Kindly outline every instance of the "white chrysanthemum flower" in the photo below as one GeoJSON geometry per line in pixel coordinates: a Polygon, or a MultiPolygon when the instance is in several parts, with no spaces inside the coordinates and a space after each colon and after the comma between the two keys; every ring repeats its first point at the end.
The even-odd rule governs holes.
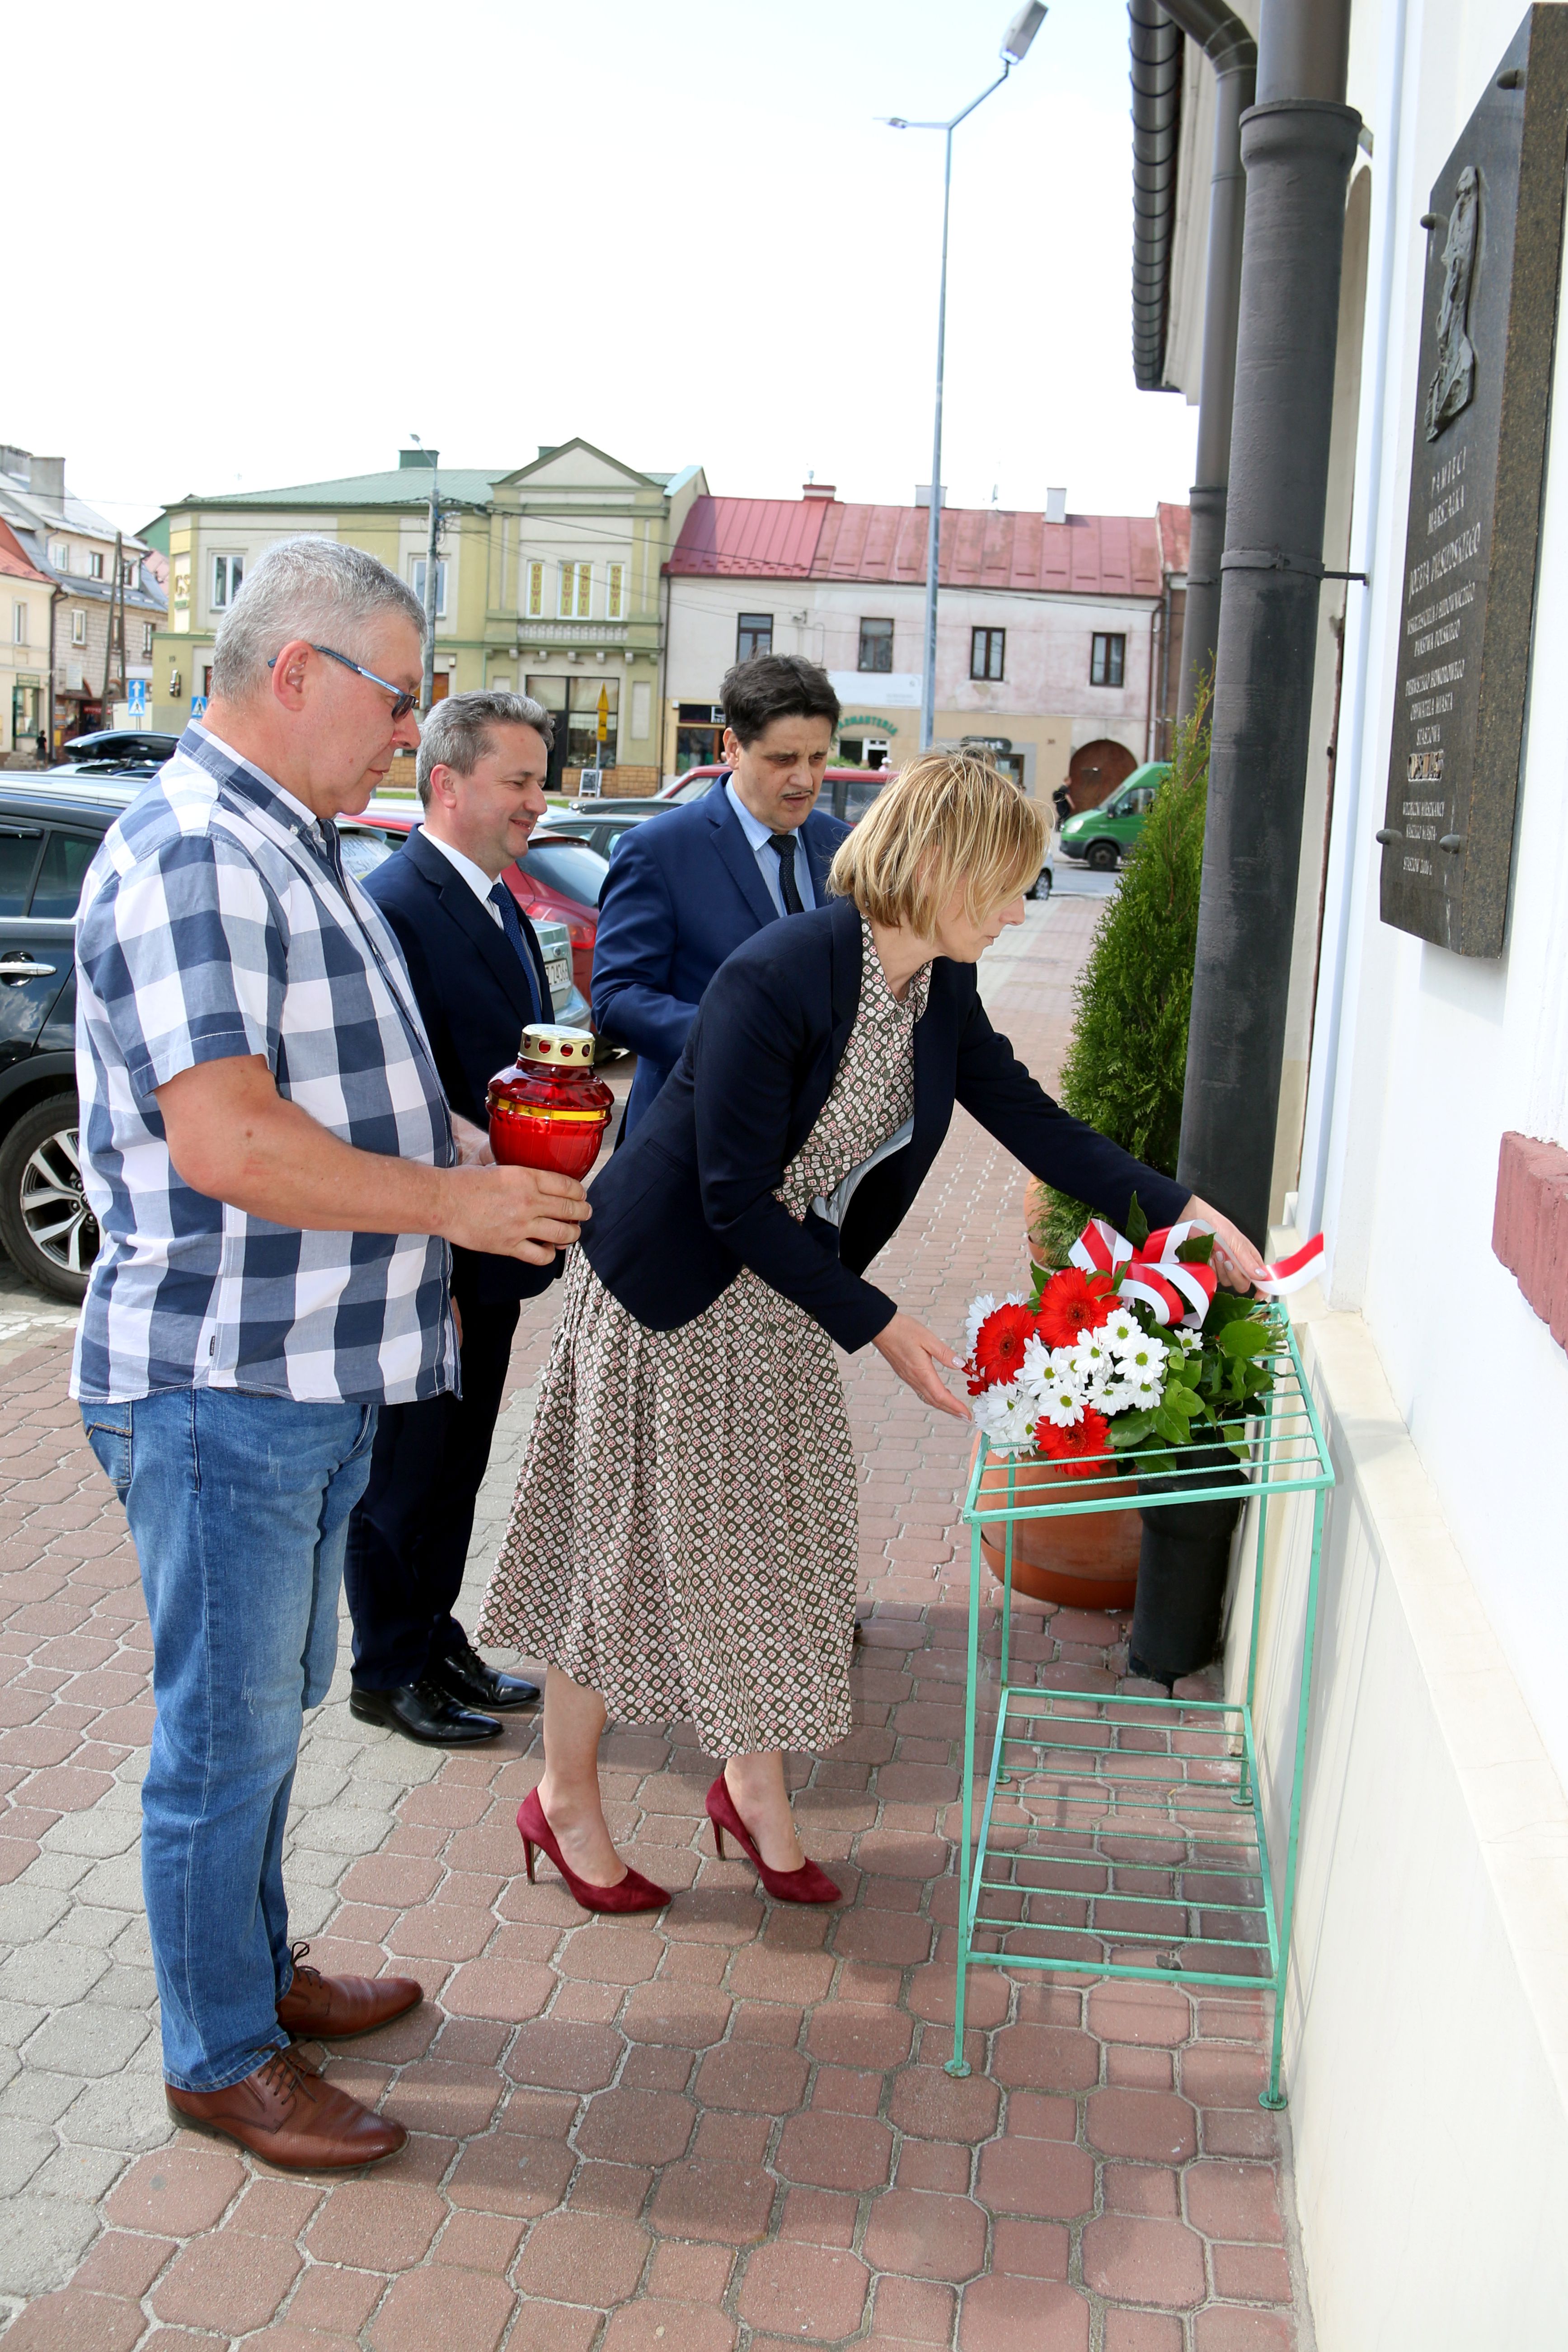
{"type": "Polygon", "coordinates": [[[1134,1402],[1138,1407],[1147,1409],[1158,1404],[1163,1395],[1163,1382],[1162,1376],[1141,1373],[1136,1378],[1129,1380],[1126,1384],[1133,1391],[1134,1402]]]}
{"type": "Polygon", "coordinates": [[[1143,1330],[1129,1307],[1118,1306],[1100,1329],[1099,1335],[1112,1349],[1119,1350],[1143,1339],[1143,1330]]]}
{"type": "Polygon", "coordinates": [[[991,1388],[971,1401],[972,1414],[994,1452],[1026,1451],[1032,1444],[1038,1412],[1034,1401],[1024,1394],[1018,1381],[991,1388]]]}
{"type": "Polygon", "coordinates": [[[1164,1343],[1145,1334],[1140,1328],[1134,1340],[1115,1349],[1120,1375],[1124,1381],[1146,1377],[1159,1380],[1163,1386],[1163,1377],[1168,1351],[1164,1343]]]}
{"type": "Polygon", "coordinates": [[[1038,1393],[1053,1379],[1054,1368],[1052,1352],[1036,1332],[1026,1341],[1019,1376],[1020,1384],[1031,1394],[1038,1393]]]}
{"type": "Polygon", "coordinates": [[[1101,1329],[1082,1331],[1071,1349],[1059,1351],[1068,1357],[1073,1373],[1079,1382],[1092,1386],[1100,1384],[1115,1377],[1113,1350],[1101,1329]]]}
{"type": "Polygon", "coordinates": [[[1092,1400],[1097,1409],[1109,1418],[1135,1408],[1142,1402],[1137,1384],[1126,1381],[1115,1381],[1098,1392],[1092,1400]]]}
{"type": "Polygon", "coordinates": [[[1059,1381],[1052,1381],[1044,1391],[1039,1398],[1040,1416],[1058,1428],[1069,1428],[1077,1425],[1082,1419],[1085,1408],[1084,1398],[1075,1382],[1059,1381]]]}

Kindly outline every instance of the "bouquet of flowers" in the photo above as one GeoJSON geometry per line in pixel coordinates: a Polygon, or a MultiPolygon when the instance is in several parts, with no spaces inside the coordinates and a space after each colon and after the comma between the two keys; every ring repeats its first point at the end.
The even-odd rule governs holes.
{"type": "Polygon", "coordinates": [[[966,1370],[974,1418],[994,1451],[1051,1459],[1065,1476],[1103,1475],[1110,1456],[1141,1447],[1139,1468],[1163,1474],[1177,1468],[1171,1449],[1187,1446],[1205,1423],[1237,1459],[1247,1459],[1244,1426],[1248,1412],[1275,1384],[1268,1360],[1277,1342],[1261,1301],[1218,1292],[1212,1265],[1213,1235],[1189,1223],[1151,1232],[1133,1198],[1125,1237],[1097,1218],[1085,1228],[1065,1269],[1037,1268],[1032,1297],[978,1297],[968,1311],[966,1370]]]}

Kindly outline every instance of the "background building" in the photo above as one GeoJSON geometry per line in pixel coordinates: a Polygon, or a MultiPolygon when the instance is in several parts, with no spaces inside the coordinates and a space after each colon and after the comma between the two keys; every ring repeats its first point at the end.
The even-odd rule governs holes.
{"type": "Polygon", "coordinates": [[[126,709],[115,701],[121,678],[120,623],[123,615],[124,681],[150,688],[155,638],[166,608],[148,541],[117,530],[65,487],[65,461],[0,444],[0,518],[10,529],[27,564],[58,591],[54,602],[52,639],[46,624],[27,675],[37,674],[41,709],[35,722],[52,728],[55,747],[79,732],[126,721],[126,709]]]}
{"type": "MultiPolygon", "coordinates": [[[[694,498],[706,488],[698,467],[676,475],[644,473],[578,439],[542,449],[530,464],[510,469],[437,468],[444,520],[437,588],[435,694],[487,687],[531,692],[561,716],[551,785],[571,790],[583,765],[596,757],[599,698],[606,704],[603,765],[616,772],[622,791],[646,791],[656,781],[663,644],[659,607],[660,569],[694,498]]],[[[152,535],[167,548],[170,593],[167,624],[156,640],[153,724],[176,730],[208,691],[215,630],[249,568],[271,544],[300,532],[320,532],[373,551],[424,598],[432,452],[402,450],[395,470],[268,491],[184,499],[164,510],[152,535]]]]}
{"type": "Polygon", "coordinates": [[[47,729],[47,678],[54,581],[30,562],[19,540],[7,524],[0,520],[0,761],[35,763],[37,738],[47,729]]]}
{"type": "MultiPolygon", "coordinates": [[[[1158,517],[1068,515],[1064,491],[1047,513],[951,509],[942,514],[937,661],[937,740],[987,741],[1029,792],[1047,796],[1066,782],[1077,806],[1094,806],[1135,766],[1164,748],[1176,675],[1167,655],[1185,580],[1184,509],[1163,508],[1158,517]]],[[[715,699],[724,673],[734,662],[765,651],[802,654],[828,669],[844,709],[836,755],[848,764],[901,764],[919,746],[928,510],[841,502],[831,486],[807,484],[798,500],[697,497],[668,562],[668,658],[662,762],[668,774],[715,760],[722,728],[715,699]]]]}

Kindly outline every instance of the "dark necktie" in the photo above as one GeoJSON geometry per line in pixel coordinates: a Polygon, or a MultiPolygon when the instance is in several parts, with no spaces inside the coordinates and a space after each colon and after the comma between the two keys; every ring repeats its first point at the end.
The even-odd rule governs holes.
{"type": "Polygon", "coordinates": [[[795,856],[796,835],[793,831],[771,833],[768,844],[779,858],[781,889],[785,915],[792,915],[805,911],[797,883],[795,856]]]}
{"type": "Polygon", "coordinates": [[[553,1009],[548,1013],[542,1013],[537,975],[511,894],[503,882],[498,878],[489,893],[490,902],[500,913],[502,929],[522,964],[533,1009],[531,1017],[536,1020],[553,1020],[553,1009]]]}

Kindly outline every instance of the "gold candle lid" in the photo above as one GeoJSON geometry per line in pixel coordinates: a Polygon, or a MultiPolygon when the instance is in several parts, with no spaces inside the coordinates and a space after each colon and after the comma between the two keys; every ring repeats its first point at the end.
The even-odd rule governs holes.
{"type": "Polygon", "coordinates": [[[559,1066],[592,1066],[595,1040],[591,1031],[552,1024],[531,1024],[522,1031],[520,1059],[559,1066]]]}

